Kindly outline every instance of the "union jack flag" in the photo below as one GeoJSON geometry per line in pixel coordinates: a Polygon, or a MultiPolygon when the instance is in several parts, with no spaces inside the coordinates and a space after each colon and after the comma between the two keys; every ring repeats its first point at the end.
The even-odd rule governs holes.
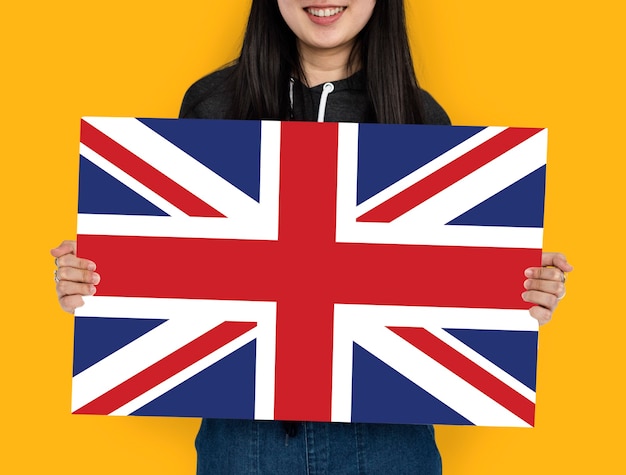
{"type": "Polygon", "coordinates": [[[546,129],[325,123],[108,118],[85,118],[81,123],[78,235],[78,254],[96,261],[102,280],[95,295],[76,311],[72,412],[86,414],[159,415],[278,420],[462,424],[527,427],[534,425],[537,325],[521,297],[524,268],[540,264],[547,136],[546,129]]]}

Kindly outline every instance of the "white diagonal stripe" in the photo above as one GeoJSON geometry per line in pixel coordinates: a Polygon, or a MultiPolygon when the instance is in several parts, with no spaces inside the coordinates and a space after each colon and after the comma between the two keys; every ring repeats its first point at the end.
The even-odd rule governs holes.
{"type": "Polygon", "coordinates": [[[226,216],[234,216],[252,214],[258,210],[258,203],[188,154],[135,118],[88,117],[83,119],[153,167],[226,216]]]}
{"type": "Polygon", "coordinates": [[[110,415],[128,415],[132,413],[189,379],[253,340],[257,337],[256,332],[254,328],[203,358],[191,365],[127,403],[111,413],[110,415]]]}
{"type": "Polygon", "coordinates": [[[438,225],[442,226],[459,216],[538,169],[546,163],[545,159],[547,147],[547,129],[538,133],[443,190],[398,218],[393,222],[410,222],[418,226],[438,225]]]}
{"type": "Polygon", "coordinates": [[[461,354],[504,383],[533,403],[536,403],[536,393],[524,384],[461,341],[456,338],[441,328],[432,325],[426,328],[429,332],[461,354]]]}
{"type": "Polygon", "coordinates": [[[194,319],[186,321],[179,319],[167,321],[106,357],[73,377],[72,390],[72,411],[79,409],[93,400],[134,376],[141,371],[159,361],[218,325],[222,321],[216,318],[208,318],[199,321],[194,319]]]}
{"type": "Polygon", "coordinates": [[[232,301],[93,296],[85,298],[85,305],[77,309],[76,316],[118,318],[166,319],[167,321],[75,376],[72,387],[72,412],[78,409],[225,321],[256,321],[258,326],[234,340],[115,411],[114,414],[129,414],[257,337],[255,408],[255,418],[269,419],[273,413],[274,391],[275,329],[275,302],[232,301]]]}
{"type": "Polygon", "coordinates": [[[113,138],[122,140],[127,149],[142,139],[146,144],[136,144],[131,151],[142,158],[149,156],[147,162],[154,166],[161,166],[161,172],[168,174],[175,168],[176,174],[170,178],[179,179],[182,186],[192,185],[192,191],[202,189],[201,198],[221,212],[228,211],[227,217],[190,217],[163,198],[82,144],[81,150],[86,158],[171,216],[156,216],[79,213],[78,218],[78,234],[89,234],[182,237],[193,238],[276,240],[278,233],[278,219],[280,152],[280,122],[270,121],[261,121],[261,146],[260,203],[255,201],[188,155],[135,119],[123,118],[86,118],[87,121],[105,129],[103,132],[117,134],[113,138]],[[144,136],[126,136],[140,130],[144,136]]]}
{"type": "Polygon", "coordinates": [[[456,146],[447,151],[405,177],[399,180],[380,192],[358,205],[355,210],[355,219],[370,210],[391,198],[408,187],[416,183],[452,162],[463,155],[502,132],[506,127],[492,127],[485,128],[456,146]]]}
{"type": "Polygon", "coordinates": [[[380,305],[355,305],[337,304],[335,308],[333,363],[333,383],[332,420],[338,422],[349,422],[351,418],[352,388],[353,342],[358,344],[473,423],[479,425],[528,427],[528,424],[474,387],[429,357],[385,327],[391,326],[408,327],[423,327],[442,338],[445,342],[531,401],[535,400],[534,392],[445,331],[441,328],[462,328],[500,330],[537,331],[538,323],[524,310],[477,309],[465,308],[415,307],[380,305]]]}
{"type": "Polygon", "coordinates": [[[388,329],[363,326],[356,331],[355,341],[373,355],[392,367],[414,383],[471,422],[476,425],[489,426],[515,426],[528,427],[527,423],[494,401],[479,390],[440,364],[388,329]],[[388,351],[391,347],[395,351],[388,351]]]}
{"type": "Polygon", "coordinates": [[[128,187],[136,193],[171,216],[187,216],[185,213],[137,180],[107,160],[87,146],[81,142],[80,147],[80,154],[92,163],[128,187]]]}
{"type": "Polygon", "coordinates": [[[371,243],[523,248],[541,248],[543,239],[543,229],[527,227],[445,225],[450,221],[545,164],[547,141],[547,130],[543,130],[520,145],[401,216],[389,223],[356,222],[357,218],[365,211],[406,188],[429,173],[440,168],[459,156],[502,131],[500,127],[489,127],[423,167],[355,208],[357,185],[356,172],[358,164],[358,128],[356,124],[340,124],[338,157],[339,177],[338,184],[336,237],[339,242],[362,242],[371,243]]]}

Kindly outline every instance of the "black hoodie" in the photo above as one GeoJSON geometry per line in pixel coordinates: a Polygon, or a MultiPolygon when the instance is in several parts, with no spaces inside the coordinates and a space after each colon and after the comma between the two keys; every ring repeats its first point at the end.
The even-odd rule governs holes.
{"type": "MultiPolygon", "coordinates": [[[[373,116],[366,92],[364,74],[358,72],[348,78],[332,82],[332,92],[327,93],[326,102],[320,110],[320,105],[325,83],[309,88],[298,81],[294,81],[291,93],[292,101],[292,120],[315,121],[321,119],[328,122],[373,122],[373,116]]],[[[180,117],[211,119],[223,119],[227,117],[230,106],[230,93],[227,86],[232,66],[217,71],[202,78],[192,85],[186,93],[181,108],[180,117]]],[[[450,125],[450,120],[441,106],[425,90],[420,90],[425,124],[438,125],[450,125]]]]}

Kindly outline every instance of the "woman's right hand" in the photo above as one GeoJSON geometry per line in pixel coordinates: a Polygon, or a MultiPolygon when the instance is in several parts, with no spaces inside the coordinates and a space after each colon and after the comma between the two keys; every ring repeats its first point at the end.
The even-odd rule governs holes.
{"type": "Polygon", "coordinates": [[[89,260],[76,257],[76,241],[71,241],[67,240],[62,242],[58,247],[51,249],[51,253],[55,258],[55,263],[57,267],[56,274],[56,290],[58,299],[62,309],[68,312],[73,313],[76,308],[82,306],[84,302],[82,297],[95,294],[96,290],[96,286],[100,281],[100,275],[95,272],[96,267],[95,263],[89,260]]]}

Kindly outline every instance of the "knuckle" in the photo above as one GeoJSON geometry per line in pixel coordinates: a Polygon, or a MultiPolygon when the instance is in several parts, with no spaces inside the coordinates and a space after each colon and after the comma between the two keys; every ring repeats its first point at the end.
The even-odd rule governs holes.
{"type": "Polygon", "coordinates": [[[92,274],[90,271],[86,270],[81,270],[81,282],[83,282],[87,283],[92,281],[92,274]]]}
{"type": "Polygon", "coordinates": [[[549,309],[553,309],[557,306],[558,302],[558,299],[556,295],[550,294],[547,299],[548,300],[547,305],[547,306],[549,309]]]}
{"type": "Polygon", "coordinates": [[[538,294],[537,296],[537,291],[533,289],[534,290],[531,290],[526,293],[527,297],[527,301],[537,304],[538,303],[537,300],[538,294]]]}
{"type": "Polygon", "coordinates": [[[82,269],[91,270],[95,269],[95,264],[91,261],[87,259],[77,259],[78,263],[78,267],[82,269]]]}
{"type": "Polygon", "coordinates": [[[57,285],[57,293],[59,297],[59,300],[66,299],[76,298],[82,301],[82,296],[93,295],[95,292],[95,288],[92,284],[79,283],[68,281],[60,281],[57,285]]]}
{"type": "Polygon", "coordinates": [[[60,295],[65,296],[69,294],[70,286],[70,282],[66,280],[60,280],[57,284],[57,291],[60,295]]]}
{"type": "Polygon", "coordinates": [[[56,275],[60,282],[67,280],[67,274],[68,272],[66,267],[59,267],[57,270],[56,275]]]}

